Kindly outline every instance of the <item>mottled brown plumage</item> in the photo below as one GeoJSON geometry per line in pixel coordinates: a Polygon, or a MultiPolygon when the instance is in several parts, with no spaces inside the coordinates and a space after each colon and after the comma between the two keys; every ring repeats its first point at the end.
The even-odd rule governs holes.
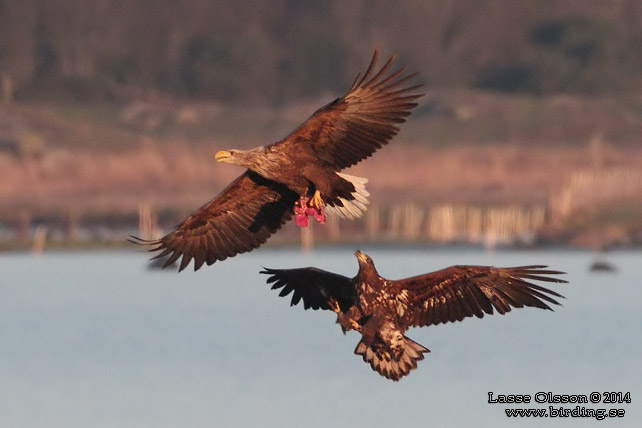
{"type": "Polygon", "coordinates": [[[423,359],[428,349],[404,336],[405,331],[412,326],[420,327],[458,321],[475,316],[479,318],[496,311],[502,315],[514,309],[527,306],[550,310],[549,304],[559,304],[553,297],[562,298],[560,294],[529,281],[537,281],[563,283],[567,281],[547,276],[563,273],[555,270],[546,270],[544,266],[527,266],[507,268],[499,268],[484,266],[454,266],[435,272],[399,280],[388,280],[378,274],[370,257],[357,250],[356,255],[359,262],[359,271],[355,277],[351,278],[314,268],[286,269],[264,269],[261,273],[270,275],[267,282],[273,284],[271,289],[281,289],[279,296],[286,296],[292,292],[291,306],[303,301],[304,308],[334,310],[337,314],[339,323],[344,331],[357,329],[363,336],[355,350],[372,368],[386,378],[397,381],[417,367],[417,362],[423,359]]]}
{"type": "Polygon", "coordinates": [[[399,130],[399,126],[417,104],[412,102],[423,95],[414,92],[418,87],[407,84],[414,75],[404,75],[405,68],[388,74],[393,61],[392,57],[376,74],[377,51],[363,77],[357,77],[346,95],[331,102],[317,111],[295,131],[283,140],[270,145],[249,150],[230,150],[217,153],[216,160],[246,167],[246,171],[216,197],[193,213],[172,232],[156,241],[147,241],[133,237],[132,242],[152,245],[152,251],[160,251],[156,258],[166,258],[165,267],[182,257],[179,269],[183,269],[194,259],[194,269],[257,248],[292,217],[295,205],[302,198],[313,201],[315,205],[327,204],[328,208],[347,218],[359,217],[366,208],[368,194],[365,188],[366,179],[339,173],[344,169],[368,157],[388,142],[399,130]]]}

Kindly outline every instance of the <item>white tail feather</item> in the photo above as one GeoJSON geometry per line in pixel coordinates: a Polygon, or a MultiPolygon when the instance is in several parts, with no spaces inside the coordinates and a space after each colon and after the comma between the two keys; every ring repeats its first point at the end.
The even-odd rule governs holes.
{"type": "Polygon", "coordinates": [[[355,191],[351,194],[354,199],[352,200],[348,200],[344,198],[338,198],[344,206],[327,206],[326,209],[329,212],[335,213],[341,217],[351,220],[361,217],[363,213],[367,210],[366,206],[369,202],[367,197],[371,194],[366,190],[365,185],[368,181],[368,178],[359,177],[337,172],[337,175],[353,184],[355,191]]]}

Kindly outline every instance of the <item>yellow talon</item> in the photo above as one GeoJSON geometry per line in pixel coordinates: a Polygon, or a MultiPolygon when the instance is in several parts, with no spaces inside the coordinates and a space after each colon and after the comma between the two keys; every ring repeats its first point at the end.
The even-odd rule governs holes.
{"type": "Polygon", "coordinates": [[[318,190],[316,190],[313,196],[310,201],[310,206],[311,206],[319,210],[324,206],[324,202],[318,190]]]}
{"type": "Polygon", "coordinates": [[[362,328],[361,327],[356,321],[352,320],[350,321],[352,329],[358,331],[362,328]]]}

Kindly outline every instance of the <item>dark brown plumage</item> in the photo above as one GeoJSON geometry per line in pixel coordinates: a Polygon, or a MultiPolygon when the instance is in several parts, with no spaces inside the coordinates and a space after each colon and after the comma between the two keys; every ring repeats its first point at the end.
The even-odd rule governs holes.
{"type": "Polygon", "coordinates": [[[368,193],[365,189],[366,179],[338,172],[370,156],[398,133],[399,127],[417,104],[412,102],[423,95],[414,92],[418,87],[407,84],[414,75],[404,75],[405,68],[387,74],[393,62],[393,57],[376,74],[377,51],[363,77],[357,77],[346,95],[333,101],[320,109],[283,141],[249,150],[232,150],[217,152],[216,160],[242,166],[248,169],[216,197],[193,213],[172,232],[158,240],[148,241],[133,237],[132,242],[153,246],[151,251],[158,251],[156,258],[166,258],[165,267],[181,258],[179,270],[183,270],[193,258],[194,269],[257,248],[293,216],[295,206],[309,200],[309,206],[317,210],[320,218],[324,218],[324,205],[347,218],[359,217],[366,208],[368,193]]]}
{"type": "Polygon", "coordinates": [[[563,283],[567,281],[547,276],[564,273],[559,271],[545,270],[546,266],[527,266],[507,268],[499,268],[484,266],[453,266],[439,271],[400,280],[388,280],[378,274],[370,257],[358,250],[355,254],[359,263],[359,271],[355,277],[351,278],[314,268],[288,269],[283,270],[266,268],[260,273],[271,275],[266,282],[273,284],[271,289],[281,289],[279,296],[292,294],[291,305],[295,305],[302,301],[305,309],[329,309],[337,313],[339,323],[344,331],[356,329],[363,335],[355,350],[372,368],[386,378],[397,381],[417,367],[417,362],[423,359],[428,349],[403,335],[410,326],[420,327],[458,321],[475,316],[479,318],[496,311],[502,315],[514,309],[527,306],[550,310],[549,304],[559,304],[554,298],[564,298],[559,294],[529,281],[537,281],[563,283]]]}

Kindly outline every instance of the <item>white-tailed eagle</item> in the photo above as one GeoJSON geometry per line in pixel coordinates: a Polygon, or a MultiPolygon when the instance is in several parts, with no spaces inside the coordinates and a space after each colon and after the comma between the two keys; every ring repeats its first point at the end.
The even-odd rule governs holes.
{"type": "Polygon", "coordinates": [[[182,256],[178,270],[182,270],[194,259],[194,270],[259,247],[287,221],[295,215],[299,226],[307,226],[308,215],[313,215],[322,223],[325,219],[325,207],[347,218],[359,217],[366,208],[368,193],[365,188],[367,179],[348,175],[340,172],[368,157],[392,139],[399,131],[399,127],[417,104],[413,101],[422,96],[414,91],[421,85],[411,85],[410,81],[415,75],[405,75],[405,67],[389,73],[395,57],[390,58],[380,70],[375,70],[378,55],[376,51],[363,77],[358,75],[346,95],[331,102],[317,111],[291,134],[281,141],[249,150],[232,150],[220,151],[215,155],[218,161],[241,166],[248,169],[218,195],[193,213],[170,233],[158,240],[148,241],[132,237],[133,242],[152,246],[151,251],[158,251],[156,258],[164,258],[166,267],[182,256]]]}
{"type": "Polygon", "coordinates": [[[480,318],[495,311],[501,314],[526,306],[552,310],[548,304],[559,304],[553,297],[564,298],[559,294],[529,281],[564,283],[568,281],[548,276],[564,273],[552,270],[545,270],[546,266],[528,266],[505,268],[482,266],[454,266],[435,272],[399,280],[388,280],[378,274],[371,258],[362,252],[356,251],[360,270],[353,279],[312,267],[295,269],[274,269],[266,268],[260,272],[271,276],[266,281],[272,284],[272,289],[280,289],[280,297],[292,294],[291,305],[295,305],[302,301],[305,309],[325,309],[335,311],[343,331],[355,330],[361,333],[362,337],[355,350],[372,368],[386,378],[397,381],[417,367],[417,362],[423,359],[428,349],[403,335],[409,327],[420,327],[458,321],[475,316],[480,318]]]}

